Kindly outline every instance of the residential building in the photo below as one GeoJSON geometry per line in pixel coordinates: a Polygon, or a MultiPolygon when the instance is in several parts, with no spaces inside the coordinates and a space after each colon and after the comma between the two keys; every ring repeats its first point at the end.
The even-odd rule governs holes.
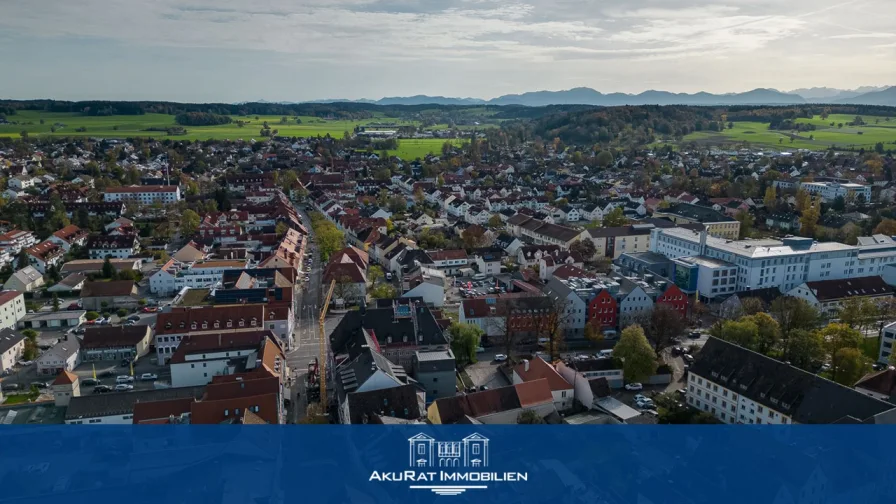
{"type": "Polygon", "coordinates": [[[526,238],[536,244],[559,245],[563,250],[568,250],[570,245],[579,239],[590,236],[586,231],[548,223],[524,214],[518,214],[507,220],[508,229],[514,236],[526,238]]]}
{"type": "Polygon", "coordinates": [[[829,424],[847,422],[851,423],[888,424],[896,423],[896,406],[795,367],[711,336],[689,369],[687,388],[687,403],[696,409],[708,412],[724,423],[736,424],[829,424]]]}
{"type": "MultiPolygon", "coordinates": [[[[568,362],[557,362],[557,372],[569,383],[577,384],[583,380],[605,379],[610,388],[618,389],[624,387],[624,379],[622,365],[614,359],[610,358],[602,359],[573,360],[568,362]]],[[[576,388],[578,391],[578,384],[576,388]]]]}
{"type": "Polygon", "coordinates": [[[574,389],[572,385],[560,375],[552,365],[546,362],[540,357],[537,356],[531,359],[524,359],[512,369],[512,384],[518,384],[543,379],[547,380],[552,393],[555,408],[561,412],[572,408],[574,400],[574,389]]]}
{"type": "Polygon", "coordinates": [[[21,292],[33,292],[41,287],[45,284],[43,275],[32,266],[28,266],[13,273],[3,286],[4,290],[15,290],[21,292]]]}
{"type": "Polygon", "coordinates": [[[449,349],[444,351],[424,352],[415,352],[413,363],[413,376],[417,382],[425,391],[427,404],[443,397],[450,397],[456,395],[456,365],[454,353],[449,349]]]}
{"type": "Polygon", "coordinates": [[[17,362],[22,358],[25,348],[26,337],[17,331],[8,328],[4,328],[0,330],[0,373],[11,371],[17,362]]]}
{"type": "Polygon", "coordinates": [[[156,389],[100,394],[83,395],[71,398],[65,413],[65,424],[79,424],[120,425],[133,423],[134,411],[137,404],[188,398],[193,399],[202,398],[206,387],[187,387],[183,388],[156,389]]]}
{"type": "Polygon", "coordinates": [[[210,383],[215,376],[231,375],[253,370],[261,366],[267,366],[276,376],[285,379],[288,375],[285,354],[279,344],[278,339],[270,330],[257,330],[246,332],[186,334],[169,360],[171,372],[171,382],[173,387],[198,386],[210,383]]]}
{"type": "Polygon", "coordinates": [[[104,259],[108,257],[115,259],[125,259],[137,254],[140,249],[136,234],[111,235],[98,235],[90,237],[87,244],[90,259],[104,259]]]}
{"type": "Polygon", "coordinates": [[[864,277],[806,282],[789,291],[788,295],[803,299],[818,310],[825,317],[834,318],[838,317],[843,302],[850,298],[866,299],[877,302],[893,298],[893,289],[879,276],[864,277]]]}
{"type": "Polygon", "coordinates": [[[31,247],[38,243],[34,234],[29,231],[17,230],[13,230],[0,235],[0,249],[8,253],[9,257],[13,257],[17,255],[23,250],[31,247]]]}
{"type": "Polygon", "coordinates": [[[59,245],[49,240],[47,240],[25,250],[30,262],[41,274],[46,274],[51,267],[59,267],[62,263],[66,251],[59,245]]]}
{"type": "Polygon", "coordinates": [[[148,353],[152,339],[152,329],[147,325],[118,326],[108,325],[101,326],[95,325],[87,327],[80,345],[81,359],[86,362],[93,361],[116,361],[125,360],[134,361],[148,353]]]}
{"type": "Polygon", "coordinates": [[[81,363],[80,348],[80,340],[76,337],[66,335],[59,341],[49,349],[43,352],[36,360],[36,368],[39,375],[57,375],[64,371],[73,371],[81,363]]]}
{"type": "Polygon", "coordinates": [[[444,305],[445,299],[445,293],[448,286],[448,282],[442,271],[430,268],[423,267],[419,267],[402,277],[402,293],[401,297],[408,298],[418,298],[428,305],[433,307],[440,308],[444,305]]]}
{"type": "Polygon", "coordinates": [[[159,364],[164,363],[174,354],[181,340],[188,335],[195,335],[203,333],[216,334],[224,331],[236,333],[245,332],[272,331],[282,342],[283,346],[288,346],[292,340],[295,322],[291,304],[283,303],[274,303],[260,304],[219,305],[190,308],[172,308],[170,312],[163,312],[158,315],[155,330],[155,346],[159,364]]]}
{"type": "Polygon", "coordinates": [[[132,202],[144,205],[152,205],[153,203],[170,204],[175,203],[181,199],[180,190],[178,186],[124,186],[120,187],[109,187],[104,190],[103,195],[105,202],[132,202]]]}
{"type": "MultiPolygon", "coordinates": [[[[86,259],[69,261],[64,263],[60,271],[62,275],[67,275],[75,273],[86,275],[100,273],[105,262],[105,258],[100,259],[86,259]]],[[[116,272],[127,271],[139,271],[143,260],[136,258],[129,259],[110,259],[110,262],[116,272]]]]}
{"type": "Polygon", "coordinates": [[[489,276],[497,275],[501,273],[501,262],[504,254],[502,249],[498,248],[491,249],[479,249],[474,252],[473,260],[479,273],[489,276]]]}
{"type": "Polygon", "coordinates": [[[26,310],[23,293],[18,291],[13,291],[5,290],[0,293],[0,329],[12,329],[17,327],[17,323],[26,316],[26,310]]]}
{"type": "Polygon", "coordinates": [[[82,290],[87,277],[83,274],[75,273],[66,276],[61,280],[47,289],[48,292],[53,293],[70,293],[82,290]]]}
{"type": "Polygon", "coordinates": [[[820,197],[824,202],[829,203],[838,198],[842,198],[847,201],[860,199],[867,204],[871,201],[871,186],[854,183],[822,182],[802,182],[798,185],[810,195],[820,197]]]}
{"type": "Polygon", "coordinates": [[[676,203],[664,209],[659,209],[652,215],[656,218],[666,218],[677,224],[702,224],[709,235],[730,240],[738,240],[740,231],[740,222],[732,217],[722,214],[709,207],[685,203],[676,203]]]}
{"type": "Polygon", "coordinates": [[[640,253],[649,251],[651,230],[656,226],[652,224],[632,224],[621,227],[593,228],[587,231],[595,247],[595,257],[608,257],[615,260],[625,253],[640,253]]]}
{"type": "Polygon", "coordinates": [[[57,231],[50,236],[49,241],[51,241],[62,247],[65,252],[70,251],[72,246],[82,246],[86,245],[89,236],[88,232],[74,225],[68,225],[57,231]]]}
{"type": "Polygon", "coordinates": [[[556,413],[553,394],[547,379],[542,378],[513,385],[462,395],[437,399],[427,409],[427,418],[431,424],[456,424],[471,423],[494,424],[516,424],[519,417],[524,411],[532,411],[540,417],[544,418],[556,413]]]}
{"type": "Polygon", "coordinates": [[[185,288],[210,288],[219,284],[222,280],[222,276],[225,271],[241,271],[252,267],[251,262],[247,260],[218,260],[200,261],[192,263],[181,263],[175,260],[171,259],[149,278],[150,293],[161,296],[172,296],[185,288]]]}
{"type": "Polygon", "coordinates": [[[459,249],[457,250],[431,250],[426,252],[432,261],[434,267],[440,270],[447,276],[459,276],[461,269],[468,267],[471,262],[465,250],[459,249]]]}
{"type": "Polygon", "coordinates": [[[854,385],[855,390],[876,399],[888,402],[892,404],[896,404],[896,370],[891,366],[887,368],[867,375],[854,385]]]}
{"type": "Polygon", "coordinates": [[[110,308],[133,308],[137,306],[140,299],[138,293],[136,284],[131,280],[113,280],[109,281],[86,281],[81,291],[81,296],[82,306],[85,310],[104,311],[110,308]]]}
{"type": "Polygon", "coordinates": [[[893,352],[893,347],[896,342],[896,321],[883,327],[881,331],[881,343],[878,362],[885,363],[889,363],[890,356],[893,352]]]}

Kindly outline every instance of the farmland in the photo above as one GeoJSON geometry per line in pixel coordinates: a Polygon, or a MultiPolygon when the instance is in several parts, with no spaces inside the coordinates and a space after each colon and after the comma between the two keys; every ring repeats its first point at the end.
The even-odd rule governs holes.
{"type": "Polygon", "coordinates": [[[840,114],[834,114],[823,120],[819,117],[797,119],[796,123],[811,124],[817,128],[813,131],[793,132],[788,131],[770,130],[768,123],[754,122],[735,122],[733,129],[726,129],[722,132],[708,131],[696,132],[684,137],[684,142],[692,141],[706,145],[734,144],[747,143],[756,146],[765,146],[783,149],[810,149],[815,150],[831,148],[856,150],[863,149],[873,149],[877,143],[883,143],[885,149],[896,149],[896,119],[892,118],[867,116],[863,117],[865,124],[861,126],[848,126],[856,117],[840,114]]]}
{"type": "MultiPolygon", "coordinates": [[[[164,129],[178,126],[172,115],[162,114],[97,116],[87,116],[71,113],[59,113],[28,111],[21,111],[8,119],[19,124],[0,125],[0,137],[19,137],[22,131],[27,131],[29,137],[56,137],[79,136],[118,138],[135,137],[151,137],[160,139],[187,140],[205,140],[212,139],[231,140],[261,138],[259,134],[265,122],[281,136],[296,137],[332,136],[341,138],[346,131],[351,132],[355,126],[386,122],[401,125],[414,125],[413,121],[403,121],[385,117],[358,121],[330,120],[313,117],[289,117],[284,124],[281,116],[232,116],[234,123],[210,126],[187,126],[185,135],[169,135],[164,129]],[[242,126],[236,124],[238,120],[242,122],[242,126]]],[[[389,152],[404,159],[422,157],[429,153],[440,153],[445,139],[405,139],[399,141],[398,148],[389,152]]],[[[460,145],[462,141],[456,140],[455,144],[460,145]]]]}

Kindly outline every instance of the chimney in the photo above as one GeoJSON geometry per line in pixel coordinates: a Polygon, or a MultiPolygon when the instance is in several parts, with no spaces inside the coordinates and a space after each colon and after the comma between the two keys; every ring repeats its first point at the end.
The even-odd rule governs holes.
{"type": "Polygon", "coordinates": [[[218,335],[218,347],[220,348],[222,344],[222,333],[219,332],[218,335]]]}
{"type": "Polygon", "coordinates": [[[527,359],[523,359],[524,371],[527,372],[529,371],[529,360],[527,359]]]}

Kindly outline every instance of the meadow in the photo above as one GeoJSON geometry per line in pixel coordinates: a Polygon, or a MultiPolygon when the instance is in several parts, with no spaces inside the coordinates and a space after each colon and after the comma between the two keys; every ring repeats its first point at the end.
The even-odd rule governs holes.
{"type": "MultiPolygon", "coordinates": [[[[341,138],[345,132],[352,132],[355,126],[376,123],[385,123],[414,125],[414,121],[405,121],[383,117],[357,121],[339,120],[329,120],[316,117],[300,116],[301,123],[297,122],[295,117],[290,117],[285,124],[281,124],[282,116],[232,116],[234,123],[210,126],[187,126],[185,135],[168,135],[166,131],[147,131],[154,128],[162,129],[177,126],[173,115],[161,114],[98,116],[91,117],[73,113],[54,113],[34,111],[21,111],[8,119],[19,124],[0,124],[0,137],[19,137],[22,131],[26,131],[29,137],[58,137],[81,136],[115,138],[140,137],[179,140],[245,140],[262,138],[259,133],[265,122],[281,136],[298,137],[332,136],[341,138]],[[237,120],[244,122],[242,127],[237,124],[237,120]]],[[[424,156],[429,153],[440,154],[444,139],[407,139],[399,141],[399,147],[389,153],[409,160],[424,156]]],[[[459,146],[462,141],[453,141],[459,146]]]]}
{"type": "Polygon", "coordinates": [[[848,150],[873,149],[877,143],[883,143],[885,149],[896,149],[896,119],[872,116],[863,116],[864,126],[848,126],[847,123],[852,122],[856,116],[834,114],[823,120],[819,117],[797,119],[798,123],[814,124],[817,130],[796,133],[791,142],[791,131],[768,130],[769,123],[753,122],[735,122],[733,129],[726,129],[722,132],[696,132],[684,137],[684,142],[692,141],[706,145],[734,144],[749,143],[749,145],[770,147],[781,150],[800,149],[817,150],[831,148],[848,150]]]}

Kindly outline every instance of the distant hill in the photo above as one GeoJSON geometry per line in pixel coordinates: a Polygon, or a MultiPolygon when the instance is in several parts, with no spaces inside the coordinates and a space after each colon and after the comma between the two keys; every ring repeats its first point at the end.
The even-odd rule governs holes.
{"type": "Polygon", "coordinates": [[[488,101],[489,104],[504,105],[514,104],[532,106],[577,104],[605,106],[636,105],[756,105],[779,104],[797,104],[806,103],[802,97],[769,89],[757,89],[743,93],[717,94],[702,92],[691,94],[651,90],[636,94],[616,93],[604,94],[590,88],[575,88],[567,91],[542,91],[525,93],[517,95],[506,95],[488,101]]]}
{"type": "Polygon", "coordinates": [[[472,98],[454,98],[439,96],[416,95],[409,97],[386,97],[372,103],[380,105],[421,105],[425,104],[444,105],[477,105],[486,104],[485,100],[472,98]]]}
{"type": "Polygon", "coordinates": [[[850,98],[845,98],[837,101],[837,103],[872,105],[892,106],[896,106],[896,85],[883,90],[866,93],[850,98]]]}
{"type": "Polygon", "coordinates": [[[887,86],[880,87],[870,86],[864,86],[851,90],[824,87],[802,88],[789,91],[787,92],[801,96],[809,103],[835,103],[854,98],[867,93],[885,90],[887,86]]]}

